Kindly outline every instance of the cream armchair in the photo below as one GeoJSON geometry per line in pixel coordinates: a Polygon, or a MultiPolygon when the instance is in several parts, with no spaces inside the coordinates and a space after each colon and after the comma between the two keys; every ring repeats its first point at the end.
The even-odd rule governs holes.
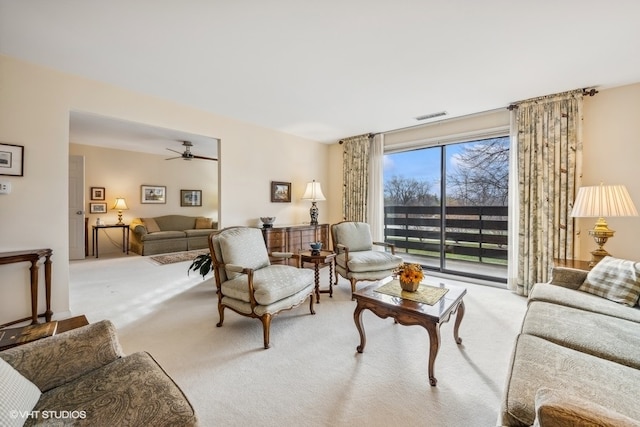
{"type": "MultiPolygon", "coordinates": [[[[400,265],[403,261],[401,257],[395,255],[395,245],[382,242],[373,242],[369,224],[361,222],[344,221],[330,226],[336,258],[336,273],[350,281],[352,294],[356,289],[356,282],[361,281],[376,281],[392,275],[394,269],[400,265]],[[374,245],[380,245],[391,252],[374,250],[374,245]]],[[[338,275],[336,275],[335,283],[337,286],[338,275]]]]}
{"type": "MultiPolygon", "coordinates": [[[[272,317],[284,310],[293,308],[303,303],[308,297],[310,313],[314,315],[313,296],[315,284],[313,271],[288,265],[271,265],[262,233],[259,229],[246,227],[230,227],[210,235],[209,244],[217,289],[219,318],[218,328],[222,326],[224,319],[224,309],[228,308],[241,315],[260,319],[262,323],[265,349],[269,348],[269,334],[272,317]]],[[[299,256],[288,253],[275,253],[269,254],[273,257],[297,258],[299,256]]]]}

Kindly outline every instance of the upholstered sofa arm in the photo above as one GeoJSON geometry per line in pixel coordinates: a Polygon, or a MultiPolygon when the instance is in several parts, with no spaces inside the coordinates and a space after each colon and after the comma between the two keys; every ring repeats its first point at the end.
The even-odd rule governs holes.
{"type": "Polygon", "coordinates": [[[592,401],[569,395],[562,391],[545,388],[541,388],[536,393],[535,401],[536,417],[533,427],[546,427],[579,426],[622,427],[636,427],[640,425],[640,422],[596,403],[592,401]]]}
{"type": "Polygon", "coordinates": [[[549,283],[559,286],[572,289],[578,289],[582,284],[586,278],[588,273],[587,271],[575,269],[564,267],[554,267],[552,270],[551,279],[549,283]]]}
{"type": "Polygon", "coordinates": [[[130,225],[130,229],[136,234],[140,236],[142,236],[148,233],[148,232],[144,224],[140,218],[135,218],[137,219],[132,220],[130,225]]]}
{"type": "Polygon", "coordinates": [[[13,348],[0,352],[0,356],[24,376],[34,383],[43,393],[49,390],[71,381],[124,356],[122,349],[118,341],[114,325],[108,319],[99,322],[13,348]]]}

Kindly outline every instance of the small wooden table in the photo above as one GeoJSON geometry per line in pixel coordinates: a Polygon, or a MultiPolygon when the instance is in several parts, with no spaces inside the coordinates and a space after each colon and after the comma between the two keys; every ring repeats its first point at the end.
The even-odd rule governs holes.
{"type": "Polygon", "coordinates": [[[433,306],[381,293],[375,291],[381,284],[374,284],[353,293],[353,297],[358,302],[354,312],[354,320],[360,336],[360,343],[357,347],[358,353],[362,353],[366,344],[366,337],[362,320],[362,313],[366,308],[381,318],[392,317],[398,323],[404,325],[421,325],[427,330],[430,340],[429,363],[428,370],[430,386],[434,386],[438,383],[434,375],[434,364],[440,345],[440,325],[449,321],[452,314],[457,313],[453,334],[456,343],[460,344],[463,340],[458,336],[459,327],[465,312],[463,297],[466,293],[466,288],[447,285],[448,292],[437,302],[433,306]]]}
{"type": "Polygon", "coordinates": [[[93,236],[93,252],[96,258],[100,257],[99,256],[99,251],[98,238],[100,229],[115,228],[122,228],[122,237],[123,253],[129,254],[129,224],[110,224],[108,225],[92,226],[93,236]]]}
{"type": "MultiPolygon", "coordinates": [[[[89,323],[85,315],[82,315],[74,317],[65,319],[57,321],[57,327],[53,336],[65,332],[85,326],[89,324],[89,323]]],[[[5,346],[0,349],[5,351],[6,349],[26,344],[34,341],[24,341],[5,346]]]]}
{"type": "Polygon", "coordinates": [[[320,293],[329,293],[330,297],[332,297],[333,274],[335,255],[336,255],[333,251],[302,251],[299,253],[302,264],[307,263],[314,263],[315,281],[316,304],[320,302],[320,293]],[[330,267],[329,286],[329,290],[320,290],[319,281],[319,270],[321,265],[323,267],[328,265],[330,267]]]}
{"type": "Polygon", "coordinates": [[[593,268],[590,265],[590,261],[579,260],[569,259],[564,259],[554,258],[554,266],[559,267],[578,269],[580,270],[589,271],[593,268]]]}

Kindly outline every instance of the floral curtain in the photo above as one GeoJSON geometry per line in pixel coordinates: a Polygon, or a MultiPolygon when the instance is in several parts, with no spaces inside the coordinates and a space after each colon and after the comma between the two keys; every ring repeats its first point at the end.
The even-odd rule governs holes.
{"type": "Polygon", "coordinates": [[[529,100],[518,103],[515,124],[517,131],[519,210],[518,237],[518,268],[515,292],[527,296],[533,284],[547,281],[554,258],[573,258],[574,248],[574,222],[570,215],[581,172],[582,142],[582,90],[529,100]]]}
{"type": "Polygon", "coordinates": [[[376,134],[371,140],[369,163],[368,209],[367,217],[367,221],[370,225],[372,237],[373,241],[380,242],[384,241],[384,187],[383,178],[384,172],[383,168],[384,148],[384,136],[381,134],[376,134]]]}
{"type": "Polygon", "coordinates": [[[369,168],[369,155],[371,135],[369,134],[346,138],[341,141],[343,145],[343,219],[350,221],[358,221],[367,222],[367,217],[368,182],[369,168]]]}

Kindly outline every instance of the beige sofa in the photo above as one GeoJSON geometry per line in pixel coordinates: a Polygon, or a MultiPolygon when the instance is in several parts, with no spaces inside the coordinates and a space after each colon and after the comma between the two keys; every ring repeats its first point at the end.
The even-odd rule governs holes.
{"type": "Polygon", "coordinates": [[[640,308],[637,304],[637,293],[640,286],[640,263],[606,258],[590,272],[565,268],[554,268],[550,283],[535,284],[529,297],[528,308],[513,351],[503,396],[499,424],[506,426],[563,426],[582,425],[615,426],[640,426],[640,406],[637,401],[640,394],[640,308]],[[632,295],[625,303],[617,302],[621,290],[632,295]],[[620,285],[624,282],[631,285],[627,287],[620,285]],[[636,300],[635,305],[631,306],[634,296],[636,300]]]}
{"type": "Polygon", "coordinates": [[[105,320],[0,352],[0,421],[0,425],[30,425],[145,426],[197,426],[197,418],[189,401],[177,385],[148,353],[140,352],[125,356],[117,339],[115,328],[111,322],[105,320]]]}
{"type": "Polygon", "coordinates": [[[217,229],[217,223],[210,218],[178,215],[168,215],[151,218],[135,218],[131,223],[130,250],[141,255],[148,255],[208,248],[208,236],[217,229]]]}

